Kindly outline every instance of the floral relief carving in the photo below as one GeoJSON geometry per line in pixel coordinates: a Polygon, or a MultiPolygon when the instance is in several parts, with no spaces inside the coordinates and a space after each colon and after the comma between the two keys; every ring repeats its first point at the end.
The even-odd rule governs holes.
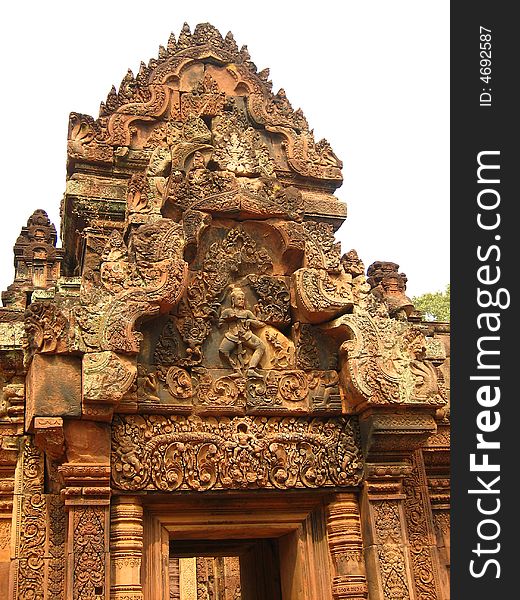
{"type": "Polygon", "coordinates": [[[64,503],[62,498],[56,495],[53,495],[49,497],[49,552],[50,558],[47,584],[49,596],[49,600],[64,600],[65,596],[65,541],[67,521],[64,503]]]}
{"type": "Polygon", "coordinates": [[[43,455],[35,445],[31,437],[26,437],[23,442],[20,470],[22,479],[20,483],[21,494],[18,499],[20,519],[17,525],[16,554],[18,561],[18,566],[15,578],[15,588],[18,598],[39,598],[43,600],[45,583],[44,562],[47,537],[47,522],[46,518],[47,504],[46,497],[43,493],[43,455]]]}

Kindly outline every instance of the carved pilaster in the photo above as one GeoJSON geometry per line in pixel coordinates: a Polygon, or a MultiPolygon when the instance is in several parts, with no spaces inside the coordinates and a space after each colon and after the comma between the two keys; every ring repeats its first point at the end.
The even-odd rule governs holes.
{"type": "Polygon", "coordinates": [[[368,592],[362,548],[361,526],[358,500],[356,494],[351,493],[337,495],[332,503],[328,505],[327,514],[327,533],[329,546],[333,567],[332,591],[334,600],[363,600],[367,598],[368,592]]]}
{"type": "Polygon", "coordinates": [[[410,546],[411,563],[414,575],[413,579],[417,598],[428,600],[439,600],[443,598],[440,578],[437,545],[434,525],[422,452],[418,450],[412,454],[412,469],[410,474],[404,478],[404,491],[406,495],[404,502],[406,521],[410,546]]]}
{"type": "Polygon", "coordinates": [[[143,594],[140,574],[141,570],[143,543],[143,511],[139,497],[118,496],[112,500],[111,515],[110,549],[111,555],[111,600],[142,600],[143,594]]]}
{"type": "Polygon", "coordinates": [[[392,600],[415,599],[410,562],[410,555],[403,506],[402,475],[411,469],[405,465],[396,464],[394,465],[369,465],[369,479],[363,492],[362,513],[364,551],[367,570],[367,577],[370,600],[392,600]]]}
{"type": "Polygon", "coordinates": [[[15,529],[13,539],[13,558],[11,565],[9,592],[9,599],[28,598],[43,598],[44,594],[46,562],[45,553],[47,539],[46,518],[46,499],[43,493],[44,474],[43,455],[35,445],[32,436],[23,439],[16,472],[13,519],[15,529]]]}
{"type": "Polygon", "coordinates": [[[65,510],[64,501],[62,497],[58,495],[50,495],[48,499],[49,553],[49,564],[47,584],[47,591],[48,595],[47,600],[65,600],[65,575],[66,571],[65,556],[65,540],[67,524],[67,515],[65,510]]]}
{"type": "Polygon", "coordinates": [[[441,597],[446,600],[449,600],[450,594],[450,517],[449,508],[444,509],[438,509],[433,511],[433,519],[437,542],[437,548],[440,565],[440,578],[443,594],[441,597]]]}
{"type": "MultiPolygon", "coordinates": [[[[11,541],[12,519],[13,502],[15,482],[15,473],[18,457],[18,447],[17,426],[7,423],[2,423],[0,417],[0,573],[8,570],[11,556],[11,541]]],[[[0,576],[0,598],[2,593],[7,594],[7,582],[2,582],[0,576]]]]}
{"type": "Polygon", "coordinates": [[[109,512],[110,498],[109,476],[110,470],[108,466],[97,464],[80,464],[66,463],[58,468],[66,487],[63,492],[68,513],[67,525],[68,529],[67,540],[67,585],[66,598],[72,600],[109,600],[109,544],[110,516],[109,512]]]}

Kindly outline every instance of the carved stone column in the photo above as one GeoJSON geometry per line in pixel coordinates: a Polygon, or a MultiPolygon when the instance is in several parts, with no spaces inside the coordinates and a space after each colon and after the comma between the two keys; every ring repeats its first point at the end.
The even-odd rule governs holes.
{"type": "Polygon", "coordinates": [[[112,500],[111,515],[110,549],[111,555],[111,600],[142,600],[143,592],[140,573],[141,569],[143,545],[143,509],[139,498],[131,496],[117,496],[112,500]]]}
{"type": "Polygon", "coordinates": [[[327,532],[330,552],[333,565],[333,599],[338,600],[366,600],[368,592],[362,548],[361,525],[357,495],[353,493],[344,493],[336,496],[333,502],[328,505],[327,512],[327,532]]]}

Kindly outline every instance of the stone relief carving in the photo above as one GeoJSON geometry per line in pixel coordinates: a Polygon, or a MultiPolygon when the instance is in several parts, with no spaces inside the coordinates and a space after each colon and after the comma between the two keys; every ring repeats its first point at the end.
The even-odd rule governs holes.
{"type": "Polygon", "coordinates": [[[19,465],[17,486],[18,494],[16,500],[20,518],[17,524],[15,548],[15,555],[18,559],[14,582],[16,597],[26,598],[35,597],[43,597],[45,581],[44,565],[45,549],[47,538],[47,525],[46,514],[47,504],[46,497],[43,493],[43,480],[44,476],[43,455],[33,442],[29,435],[23,441],[22,449],[19,459],[19,465]]]}
{"type": "Polygon", "coordinates": [[[138,353],[140,337],[135,330],[135,322],[142,317],[155,315],[176,304],[185,290],[187,274],[187,264],[182,260],[183,240],[182,226],[165,219],[159,219],[151,223],[140,226],[132,237],[130,248],[127,247],[120,233],[114,230],[106,243],[100,268],[100,286],[88,281],[82,286],[79,305],[75,315],[81,330],[83,346],[89,350],[113,351],[127,353],[138,353]]]}
{"type": "Polygon", "coordinates": [[[222,310],[219,320],[219,326],[226,325],[227,329],[220,344],[218,351],[224,363],[230,364],[234,371],[242,375],[257,376],[261,375],[256,369],[265,351],[264,342],[252,331],[264,326],[263,322],[256,319],[254,314],[246,308],[245,293],[239,288],[235,288],[230,292],[231,307],[222,310]],[[246,349],[252,350],[252,356],[246,357],[246,349]]]}
{"type": "Polygon", "coordinates": [[[404,491],[406,495],[404,502],[407,529],[410,548],[411,563],[414,574],[414,584],[417,596],[422,598],[436,600],[442,597],[442,593],[439,587],[439,581],[438,564],[432,550],[430,541],[435,534],[430,504],[423,491],[427,485],[423,461],[419,450],[413,453],[411,472],[404,479],[404,491]]]}
{"type": "Polygon", "coordinates": [[[79,600],[102,595],[105,585],[105,534],[104,519],[105,507],[85,506],[74,510],[73,517],[73,544],[74,558],[73,573],[74,579],[73,600],[79,600]]]}

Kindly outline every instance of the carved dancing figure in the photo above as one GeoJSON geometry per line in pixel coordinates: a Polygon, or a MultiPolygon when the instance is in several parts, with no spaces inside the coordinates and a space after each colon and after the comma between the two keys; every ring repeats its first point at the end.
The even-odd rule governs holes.
{"type": "Polygon", "coordinates": [[[219,348],[219,354],[224,362],[228,362],[235,371],[242,373],[244,365],[244,357],[247,347],[253,351],[246,374],[262,377],[256,368],[265,352],[265,345],[261,339],[253,333],[251,329],[266,326],[263,322],[258,320],[252,312],[246,308],[245,293],[239,288],[234,288],[231,294],[231,308],[227,308],[222,311],[219,321],[219,328],[226,322],[229,330],[225,333],[219,348]]]}

